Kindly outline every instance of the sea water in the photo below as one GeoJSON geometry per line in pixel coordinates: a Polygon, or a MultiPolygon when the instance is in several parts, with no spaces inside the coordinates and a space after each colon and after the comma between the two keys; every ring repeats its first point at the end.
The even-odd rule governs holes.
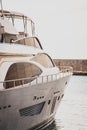
{"type": "Polygon", "coordinates": [[[87,130],[87,76],[72,76],[68,85],[65,91],[65,94],[62,100],[55,117],[55,122],[53,123],[48,127],[43,130],[87,130]]]}

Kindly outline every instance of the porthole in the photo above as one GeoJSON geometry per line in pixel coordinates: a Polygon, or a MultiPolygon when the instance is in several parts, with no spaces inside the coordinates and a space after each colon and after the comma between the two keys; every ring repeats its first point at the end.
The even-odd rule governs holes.
{"type": "Polygon", "coordinates": [[[3,106],[3,109],[6,109],[7,107],[8,106],[3,106]]]}
{"type": "Polygon", "coordinates": [[[62,94],[61,98],[63,98],[64,94],[62,94]]]}
{"type": "Polygon", "coordinates": [[[51,100],[48,100],[48,106],[51,102],[51,100]]]}
{"type": "Polygon", "coordinates": [[[65,85],[67,85],[67,81],[66,80],[65,85]]]}
{"type": "Polygon", "coordinates": [[[10,108],[12,106],[10,105],[6,106],[0,107],[0,110],[10,108]]]}
{"type": "Polygon", "coordinates": [[[8,105],[8,108],[12,107],[10,106],[12,105],[8,105]]]}
{"type": "Polygon", "coordinates": [[[60,96],[58,96],[58,101],[60,98],[60,96]]]}

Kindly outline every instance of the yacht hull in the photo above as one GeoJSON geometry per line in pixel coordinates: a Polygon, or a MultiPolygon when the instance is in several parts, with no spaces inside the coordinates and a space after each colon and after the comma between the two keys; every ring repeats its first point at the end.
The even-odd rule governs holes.
{"type": "Polygon", "coordinates": [[[28,84],[24,87],[13,88],[6,90],[0,91],[0,130],[29,130],[36,126],[40,125],[41,124],[45,121],[49,121],[54,118],[56,112],[62,98],[64,94],[64,90],[66,87],[69,80],[70,76],[66,76],[64,77],[63,77],[51,82],[40,84],[28,86],[28,84]]]}

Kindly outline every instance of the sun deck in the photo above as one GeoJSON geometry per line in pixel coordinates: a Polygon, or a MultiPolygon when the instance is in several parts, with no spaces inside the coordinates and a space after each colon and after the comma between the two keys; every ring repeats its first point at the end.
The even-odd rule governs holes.
{"type": "Polygon", "coordinates": [[[34,23],[31,19],[24,15],[20,13],[15,12],[11,12],[3,10],[3,14],[1,10],[0,9],[0,43],[4,43],[13,44],[11,43],[17,44],[26,45],[41,49],[42,49],[42,47],[39,40],[35,35],[35,27],[34,23]]]}

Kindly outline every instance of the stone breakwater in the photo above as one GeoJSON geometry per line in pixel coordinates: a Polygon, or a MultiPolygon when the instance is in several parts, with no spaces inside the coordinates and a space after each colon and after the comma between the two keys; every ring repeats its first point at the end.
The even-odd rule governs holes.
{"type": "Polygon", "coordinates": [[[73,67],[73,74],[77,75],[81,74],[82,75],[87,75],[87,60],[83,60],[73,59],[54,59],[55,64],[59,67],[62,66],[69,66],[73,67]]]}

